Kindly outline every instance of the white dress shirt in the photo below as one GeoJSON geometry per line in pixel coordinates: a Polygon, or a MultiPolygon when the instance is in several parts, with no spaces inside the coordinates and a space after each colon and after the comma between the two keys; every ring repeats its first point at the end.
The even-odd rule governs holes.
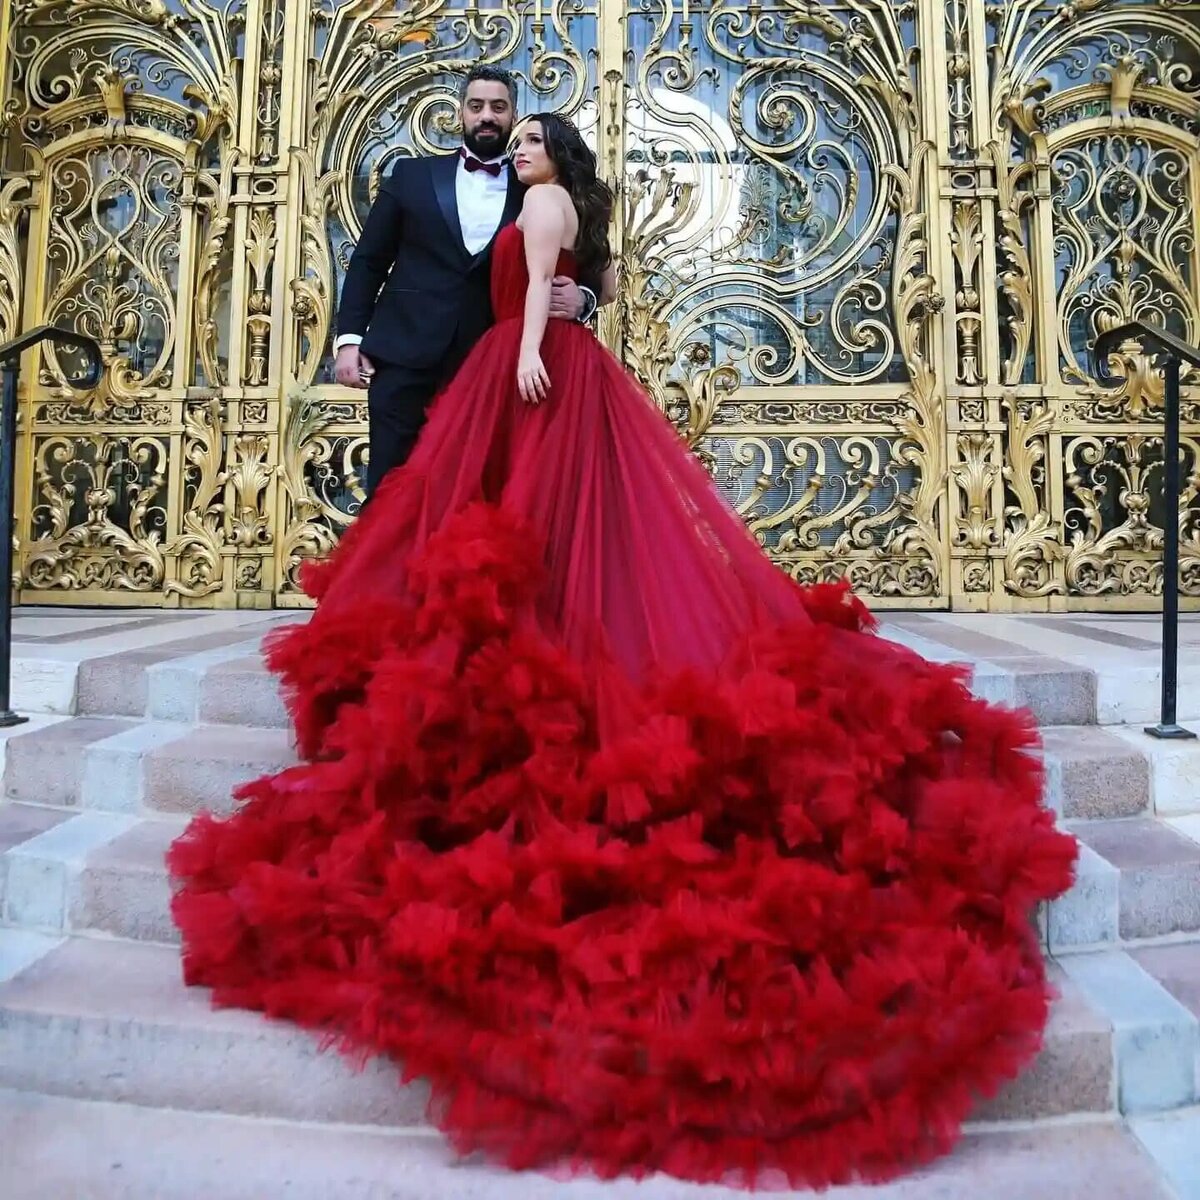
{"type": "Polygon", "coordinates": [[[460,154],[456,177],[456,199],[463,241],[468,253],[473,256],[485,249],[495,235],[503,216],[509,184],[509,172],[504,157],[479,160],[487,164],[496,163],[502,167],[496,177],[483,170],[467,171],[465,157],[460,154]]]}
{"type": "MultiPolygon", "coordinates": [[[[456,200],[463,242],[469,254],[473,256],[484,250],[493,239],[501,222],[506,204],[510,173],[504,156],[479,160],[485,163],[503,163],[499,174],[494,176],[483,170],[467,171],[464,155],[471,151],[460,151],[456,175],[456,200]]],[[[362,337],[354,334],[337,336],[334,345],[335,353],[345,346],[361,344],[362,337]]],[[[584,287],[585,301],[584,319],[590,318],[596,307],[594,294],[584,287]]]]}

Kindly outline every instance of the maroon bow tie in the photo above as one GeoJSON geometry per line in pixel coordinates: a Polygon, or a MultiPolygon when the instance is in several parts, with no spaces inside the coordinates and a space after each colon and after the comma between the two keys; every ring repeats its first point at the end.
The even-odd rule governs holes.
{"type": "Polygon", "coordinates": [[[499,177],[503,166],[502,162],[485,163],[464,151],[460,152],[464,161],[465,169],[470,172],[482,171],[493,177],[499,177]]]}

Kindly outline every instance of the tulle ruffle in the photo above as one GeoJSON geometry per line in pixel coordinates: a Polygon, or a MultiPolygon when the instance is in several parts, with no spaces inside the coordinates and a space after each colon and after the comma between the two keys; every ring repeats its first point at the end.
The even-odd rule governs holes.
{"type": "MultiPolygon", "coordinates": [[[[415,596],[374,610],[353,630],[302,626],[277,636],[271,654],[303,712],[323,713],[312,762],[246,786],[234,819],[199,818],[170,853],[188,982],[213,987],[216,1000],[303,1023],[355,1054],[389,1053],[433,1087],[433,1115],[461,1151],[482,1150],[517,1168],[567,1160],[604,1173],[661,1171],[703,1180],[782,1172],[796,1185],[883,1178],[947,1150],[973,1104],[1015,1074],[1037,1050],[1049,1000],[1031,915],[1037,902],[1068,885],[1074,848],[1041,807],[1032,732],[1021,718],[974,701],[952,672],[903,655],[872,654],[862,635],[822,622],[756,631],[734,648],[722,670],[653,675],[634,690],[612,664],[584,670],[529,617],[542,575],[536,535],[500,508],[473,505],[445,524],[413,565],[415,596]],[[486,562],[463,550],[487,545],[486,562]],[[628,717],[613,727],[609,704],[628,717]]],[[[840,618],[854,609],[826,597],[818,609],[840,618]]]]}
{"type": "Polygon", "coordinates": [[[439,402],[411,466],[391,476],[332,558],[306,576],[320,603],[312,621],[273,634],[267,654],[287,693],[304,764],[245,785],[234,816],[198,818],[169,853],[187,981],[212,988],[215,1000],[298,1022],[358,1058],[385,1053],[432,1087],[431,1115],[456,1146],[520,1168],[570,1163],[605,1175],[665,1171],[682,1178],[822,1186],[855,1178],[880,1181],[948,1150],[973,1105],[1013,1077],[1037,1052],[1050,998],[1033,921],[1036,906],[1069,886],[1076,847],[1042,806],[1035,734],[1026,717],[974,700],[959,674],[871,635],[867,612],[841,588],[801,590],[769,563],[665,421],[586,330],[553,322],[543,352],[554,385],[550,402],[530,410],[511,388],[520,325],[502,321],[439,402]]]}

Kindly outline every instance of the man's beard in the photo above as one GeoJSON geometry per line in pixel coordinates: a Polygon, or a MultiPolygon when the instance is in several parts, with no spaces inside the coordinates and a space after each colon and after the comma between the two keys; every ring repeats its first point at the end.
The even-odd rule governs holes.
{"type": "Polygon", "coordinates": [[[496,127],[477,127],[470,132],[464,134],[464,144],[471,153],[480,158],[489,158],[498,157],[503,154],[506,146],[506,137],[504,131],[496,127]]]}

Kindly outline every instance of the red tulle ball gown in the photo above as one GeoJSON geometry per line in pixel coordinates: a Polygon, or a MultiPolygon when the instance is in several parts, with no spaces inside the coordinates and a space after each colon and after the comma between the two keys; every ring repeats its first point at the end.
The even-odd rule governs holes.
{"type": "Polygon", "coordinates": [[[1040,773],[1028,720],[973,699],[956,673],[872,635],[864,609],[837,589],[803,590],[772,565],[653,404],[585,327],[552,320],[542,348],[553,390],[540,406],[525,405],[514,386],[526,284],[521,235],[513,226],[499,236],[492,271],[496,323],[437,402],[410,465],[391,474],[331,558],[305,579],[319,603],[312,620],[273,637],[266,653],[285,684],[304,764],[246,785],[234,816],[197,819],[170,852],[187,982],[212,988],[216,1001],[300,1022],[356,1055],[387,1054],[432,1085],[432,1116],[460,1151],[480,1150],[514,1167],[572,1164],[594,1170],[753,1182],[780,1171],[797,1185],[886,1178],[949,1149],[970,1109],[1027,1064],[1038,1048],[1050,1001],[1033,920],[1036,905],[1068,887],[1076,848],[1040,803],[1040,773]]]}

